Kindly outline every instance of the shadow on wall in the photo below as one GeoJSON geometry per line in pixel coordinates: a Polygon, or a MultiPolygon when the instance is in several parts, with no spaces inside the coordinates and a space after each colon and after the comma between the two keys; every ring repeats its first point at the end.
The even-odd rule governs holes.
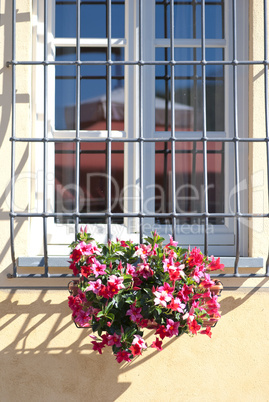
{"type": "MultiPolygon", "coordinates": [[[[220,307],[221,315],[223,316],[230,312],[239,307],[246,302],[257,292],[264,286],[268,284],[269,278],[264,278],[259,284],[259,286],[254,288],[250,289],[248,293],[247,294],[244,290],[243,297],[237,297],[235,298],[231,296],[227,297],[223,299],[221,297],[220,301],[221,309],[220,307]]],[[[236,278],[236,280],[238,284],[238,288],[243,285],[244,281],[244,280],[236,278]]],[[[241,294],[242,293],[236,293],[237,296],[241,294]]],[[[225,289],[224,287],[224,291],[225,293],[225,289]]]]}
{"type": "MultiPolygon", "coordinates": [[[[222,294],[221,307],[224,315],[228,315],[223,320],[223,328],[219,323],[211,340],[204,336],[199,336],[194,340],[190,340],[187,335],[179,339],[172,339],[164,342],[164,351],[160,353],[152,349],[148,351],[131,363],[117,363],[109,348],[105,349],[102,356],[91,350],[91,340],[88,336],[91,332],[87,329],[77,329],[71,321],[71,312],[67,305],[67,290],[43,290],[23,289],[17,290],[0,289],[0,309],[1,313],[0,322],[0,401],[17,402],[23,394],[23,400],[32,401],[92,401],[111,402],[120,399],[124,401],[126,390],[128,396],[132,395],[132,400],[141,401],[146,397],[147,392],[141,395],[137,384],[146,384],[149,389],[156,387],[161,392],[171,380],[169,376],[175,375],[175,364],[179,365],[183,362],[185,367],[191,366],[194,357],[201,360],[200,365],[205,360],[209,353],[217,354],[223,347],[221,334],[229,329],[224,323],[230,320],[228,313],[241,306],[245,302],[249,303],[256,289],[241,294],[236,292],[235,297],[222,294]],[[156,381],[151,372],[161,365],[167,373],[168,378],[156,370],[156,381]],[[134,386],[129,390],[134,380],[134,386]],[[138,393],[136,398],[133,392],[138,393]],[[192,346],[190,351],[190,342],[192,346]],[[174,354],[177,349],[178,353],[174,354]]],[[[145,338],[149,344],[155,339],[153,331],[147,331],[145,338]]],[[[206,374],[201,365],[202,375],[206,374]]]]}
{"type": "MultiPolygon", "coordinates": [[[[0,322],[0,387],[1,391],[0,400],[12,402],[20,400],[22,393],[26,401],[71,401],[75,400],[84,401],[99,401],[110,402],[114,401],[128,389],[131,384],[130,382],[124,382],[124,374],[131,369],[152,358],[158,352],[153,349],[131,363],[117,363],[109,348],[100,356],[90,348],[89,329],[77,329],[71,321],[71,312],[67,305],[67,291],[0,290],[1,301],[0,306],[1,315],[0,322]]],[[[148,339],[154,332],[150,331],[144,338],[148,339]]],[[[165,348],[169,346],[174,340],[166,342],[165,348]]]]}

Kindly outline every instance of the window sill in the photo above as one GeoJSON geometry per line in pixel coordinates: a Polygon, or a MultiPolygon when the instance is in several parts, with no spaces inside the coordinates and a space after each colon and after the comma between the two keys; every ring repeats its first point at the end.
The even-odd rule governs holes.
{"type": "MultiPolygon", "coordinates": [[[[17,266],[22,268],[31,267],[44,267],[44,257],[17,257],[17,266]]],[[[264,264],[263,258],[259,257],[240,257],[238,268],[262,268],[264,264]]],[[[67,257],[58,256],[48,257],[48,265],[51,267],[67,268],[69,266],[67,257]]],[[[225,265],[225,267],[229,268],[233,268],[235,261],[235,257],[220,257],[221,263],[225,265]]]]}

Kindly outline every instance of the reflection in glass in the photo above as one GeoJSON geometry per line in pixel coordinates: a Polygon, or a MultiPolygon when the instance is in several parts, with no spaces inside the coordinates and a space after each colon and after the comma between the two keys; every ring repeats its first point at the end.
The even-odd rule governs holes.
{"type": "MultiPolygon", "coordinates": [[[[81,67],[80,76],[81,83],[80,128],[83,130],[107,130],[107,125],[106,121],[107,117],[107,100],[106,96],[107,78],[107,68],[103,65],[85,65],[81,67]]],[[[76,66],[56,65],[56,72],[55,97],[55,105],[56,109],[55,118],[55,129],[60,130],[75,130],[76,126],[76,66]]],[[[112,110],[112,130],[124,130],[124,66],[118,65],[112,67],[112,79],[111,83],[112,89],[111,98],[112,102],[111,106],[112,110]]],[[[106,61],[106,48],[89,48],[81,47],[81,61],[106,61]]],[[[76,60],[76,53],[75,48],[64,47],[56,49],[56,60],[72,61],[76,60]]],[[[112,60],[122,60],[124,56],[124,52],[123,48],[116,47],[112,49],[112,60]]]]}
{"type": "MultiPolygon", "coordinates": [[[[174,0],[174,35],[175,39],[201,39],[201,1],[182,1],[174,0]]],[[[205,39],[224,39],[224,0],[212,1],[205,0],[205,39]]],[[[170,1],[164,0],[156,0],[156,38],[170,38],[170,1]]]]}
{"type": "MultiPolygon", "coordinates": [[[[81,143],[80,148],[80,172],[79,195],[79,212],[84,213],[91,212],[102,213],[107,211],[107,178],[106,167],[107,149],[105,143],[91,143],[81,143]]],[[[60,212],[71,213],[75,212],[76,187],[75,178],[75,162],[76,158],[75,149],[75,144],[71,143],[55,143],[55,211],[60,212]]],[[[121,143],[112,143],[111,166],[111,209],[113,213],[122,212],[123,208],[123,193],[122,195],[123,183],[124,145],[121,143]]],[[[81,219],[81,223],[105,223],[105,218],[94,218],[81,219]]],[[[57,223],[74,223],[73,218],[57,218],[57,223]]],[[[118,218],[112,217],[112,223],[123,223],[122,218],[118,218]]]]}
{"type": "MultiPolygon", "coordinates": [[[[107,15],[108,13],[106,0],[80,0],[80,23],[81,27],[80,38],[107,38],[107,15]]],[[[66,0],[64,1],[56,0],[56,18],[55,29],[56,37],[65,38],[76,38],[76,0],[66,0]]],[[[125,5],[123,0],[111,0],[111,21],[112,25],[111,30],[111,34],[112,38],[124,38],[124,22],[125,5]]]]}
{"type": "MultiPolygon", "coordinates": [[[[201,131],[203,127],[202,74],[202,70],[200,65],[175,65],[175,127],[176,131],[201,131]]],[[[207,131],[224,131],[224,67],[221,65],[210,65],[205,67],[206,77],[206,109],[207,131]]],[[[171,93],[171,69],[169,65],[164,65],[160,66],[156,66],[156,106],[162,98],[165,108],[166,118],[161,126],[156,119],[156,131],[167,131],[171,130],[170,123],[171,105],[170,107],[171,93]]],[[[175,48],[175,59],[180,61],[201,60],[201,48],[175,48]]],[[[213,61],[223,60],[223,49],[206,48],[206,59],[213,61]]],[[[170,49],[164,48],[156,48],[156,59],[162,61],[167,61],[170,57],[170,49]]]]}
{"type": "MultiPolygon", "coordinates": [[[[175,167],[176,185],[176,213],[199,213],[205,211],[205,190],[203,168],[203,144],[200,142],[176,142],[176,147],[175,151],[176,155],[175,167]]],[[[161,142],[156,144],[155,149],[155,211],[158,213],[167,213],[172,212],[172,177],[171,154],[171,142],[161,142]]],[[[207,178],[208,182],[208,192],[209,212],[214,213],[220,213],[224,212],[224,144],[220,143],[209,142],[207,152],[208,174],[207,178]]],[[[193,224],[201,224],[201,218],[180,218],[180,223],[193,224]]],[[[220,224],[224,221],[219,218],[210,218],[209,222],[213,224],[220,224]]],[[[166,218],[158,218],[155,223],[169,223],[166,218]]]]}

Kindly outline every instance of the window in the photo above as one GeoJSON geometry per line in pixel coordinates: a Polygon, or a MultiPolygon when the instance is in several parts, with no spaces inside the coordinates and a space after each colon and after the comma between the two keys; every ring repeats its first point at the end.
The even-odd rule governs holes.
{"type": "MultiPolygon", "coordinates": [[[[34,183],[37,200],[43,199],[34,211],[23,214],[31,220],[31,231],[34,240],[41,218],[43,222],[43,242],[40,251],[47,261],[48,255],[66,254],[66,245],[72,241],[81,224],[87,224],[91,233],[101,241],[117,237],[142,241],[142,237],[155,229],[167,239],[170,233],[184,246],[197,245],[206,253],[222,256],[236,256],[237,265],[239,256],[249,256],[249,231],[244,222],[257,216],[249,213],[247,190],[242,184],[249,180],[248,162],[251,145],[248,134],[248,87],[249,73],[244,61],[249,60],[248,5],[246,1],[202,0],[98,0],[34,0],[33,14],[38,21],[34,28],[33,67],[33,133],[29,143],[41,149],[40,158],[35,158],[35,172],[41,172],[41,178],[34,183]]],[[[16,142],[14,128],[12,146],[16,142]]],[[[15,213],[13,203],[11,215],[15,213]]],[[[33,241],[35,251],[37,242],[33,241]]]]}

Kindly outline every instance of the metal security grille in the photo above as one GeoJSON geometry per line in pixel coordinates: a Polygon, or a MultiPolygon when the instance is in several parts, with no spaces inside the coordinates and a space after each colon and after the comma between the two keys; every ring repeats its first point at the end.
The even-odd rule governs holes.
{"type": "MultiPolygon", "coordinates": [[[[48,0],[44,0],[44,52],[42,61],[17,61],[16,56],[16,0],[12,0],[13,4],[12,27],[12,60],[6,63],[12,70],[12,102],[11,169],[11,199],[10,210],[11,252],[13,264],[13,277],[66,277],[72,275],[50,273],[49,266],[55,266],[55,258],[48,256],[48,235],[47,222],[48,218],[60,219],[69,218],[75,222],[75,232],[79,232],[79,224],[87,219],[105,219],[107,227],[107,239],[111,238],[112,219],[139,218],[139,233],[141,243],[143,239],[144,219],[153,218],[162,221],[169,219],[172,225],[172,236],[176,236],[176,228],[181,219],[200,219],[204,227],[204,252],[208,254],[208,227],[210,220],[229,218],[235,221],[235,232],[236,252],[234,260],[234,273],[220,275],[226,277],[260,277],[269,276],[269,255],[266,264],[266,272],[262,274],[239,274],[241,227],[239,222],[243,219],[269,219],[268,213],[246,213],[240,211],[240,178],[239,147],[240,143],[266,143],[267,161],[267,170],[269,170],[269,125],[268,102],[268,54],[267,1],[264,0],[264,60],[238,60],[236,15],[239,11],[236,0],[231,1],[233,56],[231,60],[206,60],[206,27],[205,6],[216,4],[224,8],[224,1],[208,2],[204,0],[181,1],[171,0],[157,0],[155,4],[165,6],[165,21],[169,20],[169,30],[170,52],[165,51],[165,60],[159,61],[155,60],[147,61],[143,60],[144,51],[143,34],[143,0],[136,1],[139,8],[138,45],[139,53],[135,61],[123,60],[112,61],[112,0],[104,2],[106,6],[106,26],[107,44],[105,61],[81,61],[81,4],[94,3],[81,0],[72,1],[58,1],[57,4],[74,4],[76,8],[76,61],[49,60],[47,47],[48,39],[48,0]],[[209,212],[209,203],[208,190],[204,191],[203,211],[194,213],[182,213],[177,211],[176,188],[176,146],[178,142],[202,143],[203,171],[203,180],[206,190],[208,182],[208,144],[213,143],[220,143],[222,147],[219,153],[223,153],[224,145],[229,142],[233,146],[236,193],[235,198],[236,209],[234,213],[219,212],[215,213],[209,212]],[[106,144],[106,173],[108,179],[106,183],[106,212],[80,212],[79,203],[80,163],[81,144],[91,142],[90,138],[85,138],[80,135],[81,127],[81,105],[80,100],[82,80],[81,67],[86,66],[106,66],[106,119],[107,137],[93,140],[106,144]],[[76,72],[75,139],[48,137],[48,67],[60,65],[67,66],[75,66],[76,72]],[[16,66],[43,66],[44,72],[43,92],[44,104],[43,138],[23,138],[17,136],[16,123],[16,66]],[[238,70],[240,66],[253,66],[264,65],[264,82],[266,138],[239,138],[238,125],[238,70]],[[43,144],[43,212],[37,213],[15,211],[15,161],[16,145],[21,142],[43,144]],[[111,164],[113,143],[133,143],[139,146],[139,183],[140,195],[138,212],[112,212],[111,207],[111,164]],[[47,161],[48,147],[50,143],[73,143],[75,159],[75,182],[77,189],[75,196],[75,210],[71,212],[48,212],[47,199],[47,161]],[[175,125],[175,68],[180,65],[191,66],[195,69],[201,67],[202,101],[202,136],[197,139],[189,139],[187,135],[180,139],[176,134],[175,125]],[[207,130],[206,79],[206,70],[209,66],[231,66],[233,74],[233,88],[232,93],[234,122],[233,137],[223,138],[208,136],[207,130]],[[117,138],[112,136],[112,68],[118,66],[138,66],[138,116],[139,134],[137,138],[117,138]],[[169,139],[156,135],[152,138],[146,137],[143,125],[143,112],[144,108],[143,89],[147,84],[143,79],[143,69],[147,66],[164,66],[167,79],[171,87],[171,118],[169,139]],[[165,153],[169,147],[171,166],[172,210],[159,213],[144,213],[144,148],[146,143],[164,143],[164,150],[158,152],[165,153]],[[44,274],[19,274],[17,270],[17,259],[15,247],[15,219],[24,219],[39,218],[43,221],[43,238],[44,258],[38,262],[44,267],[44,274]],[[200,7],[201,12],[200,25],[201,55],[200,59],[179,61],[175,59],[175,6],[185,4],[200,7]]],[[[165,125],[168,131],[168,120],[165,125]]]]}

